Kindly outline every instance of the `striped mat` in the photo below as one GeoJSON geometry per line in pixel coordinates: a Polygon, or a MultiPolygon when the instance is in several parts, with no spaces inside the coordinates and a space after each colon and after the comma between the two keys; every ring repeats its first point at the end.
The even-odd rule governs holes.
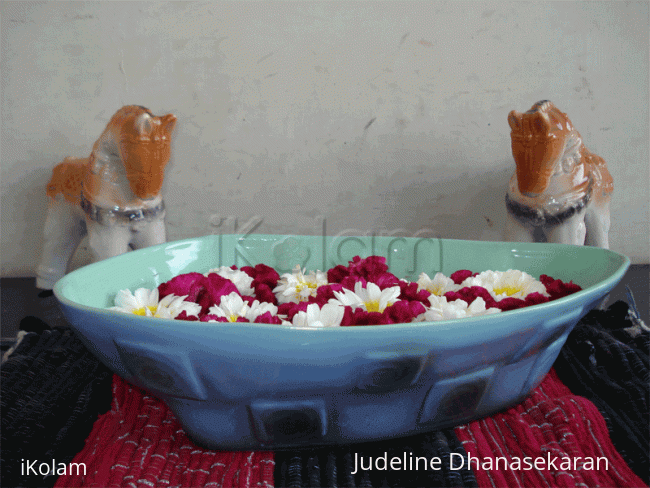
{"type": "Polygon", "coordinates": [[[27,334],[2,366],[1,425],[1,486],[107,487],[112,486],[147,487],[347,486],[520,487],[626,487],[647,486],[650,481],[649,423],[650,379],[650,333],[624,302],[618,302],[605,311],[592,311],[575,327],[549,375],[522,403],[504,412],[456,428],[382,442],[270,452],[228,452],[208,450],[193,444],[163,402],[117,377],[96,360],[67,327],[27,334]],[[410,469],[380,469],[393,458],[401,459],[401,467],[410,462],[410,469]],[[417,459],[439,459],[436,470],[418,463],[417,459]],[[84,463],[86,474],[75,470],[84,463]],[[373,469],[364,469],[371,460],[373,469]]]}

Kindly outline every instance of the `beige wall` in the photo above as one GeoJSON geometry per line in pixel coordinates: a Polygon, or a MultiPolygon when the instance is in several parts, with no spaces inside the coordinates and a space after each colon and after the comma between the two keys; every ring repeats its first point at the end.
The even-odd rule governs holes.
{"type": "MultiPolygon", "coordinates": [[[[648,2],[251,2],[2,2],[0,23],[2,96],[0,179],[2,276],[32,276],[39,256],[46,201],[44,190],[52,166],[67,156],[86,156],[112,114],[123,104],[143,104],[158,114],[172,112],[179,117],[164,189],[168,212],[168,240],[252,227],[263,233],[314,234],[325,226],[327,233],[399,232],[408,236],[426,228],[445,238],[501,240],[505,187],[513,169],[506,116],[511,109],[526,110],[539,99],[550,99],[571,117],[589,149],[605,158],[615,181],[610,247],[640,263],[650,262],[649,225],[648,84],[648,2]]],[[[75,267],[88,261],[83,245],[75,260],[75,267]]]]}

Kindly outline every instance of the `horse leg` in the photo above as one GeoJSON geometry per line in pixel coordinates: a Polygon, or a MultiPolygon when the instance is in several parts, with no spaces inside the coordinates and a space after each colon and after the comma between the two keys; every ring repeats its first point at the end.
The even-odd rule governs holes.
{"type": "Polygon", "coordinates": [[[99,261],[111,257],[123,254],[127,252],[130,239],[131,239],[131,232],[128,226],[114,225],[103,225],[93,221],[87,221],[89,240],[89,246],[93,255],[94,261],[99,261]]]}
{"type": "Polygon", "coordinates": [[[587,227],[586,244],[607,249],[609,248],[608,239],[608,234],[610,226],[610,220],[609,204],[607,204],[589,206],[585,218],[585,222],[587,227]]]}
{"type": "Polygon", "coordinates": [[[161,219],[143,224],[135,224],[132,230],[133,234],[131,240],[131,244],[134,249],[139,249],[159,244],[166,243],[166,231],[164,219],[161,219]]]}
{"type": "Polygon", "coordinates": [[[549,228],[545,231],[548,242],[569,244],[576,245],[583,245],[585,240],[586,231],[585,222],[585,212],[583,211],[573,216],[562,223],[549,228]]]}
{"type": "Polygon", "coordinates": [[[77,207],[63,200],[51,199],[48,205],[47,214],[44,229],[44,245],[40,263],[36,271],[36,287],[44,290],[51,290],[56,282],[65,275],[70,259],[86,232],[84,218],[77,207]]]}
{"type": "Polygon", "coordinates": [[[534,242],[534,228],[531,226],[527,226],[523,224],[508,212],[506,212],[506,219],[504,231],[504,235],[505,241],[514,242],[534,242]]]}

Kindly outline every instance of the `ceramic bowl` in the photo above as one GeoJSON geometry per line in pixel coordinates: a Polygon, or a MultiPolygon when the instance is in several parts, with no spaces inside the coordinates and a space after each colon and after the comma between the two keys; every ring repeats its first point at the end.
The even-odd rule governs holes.
{"type": "Polygon", "coordinates": [[[133,384],[146,389],[167,403],[194,442],[208,448],[232,450],[281,448],[377,440],[446,428],[488,415],[521,401],[546,376],[574,325],[621,280],[630,263],[627,257],[601,248],[564,245],[461,241],[430,238],[337,236],[215,235],[165,244],[129,253],[78,269],[57,282],[54,292],[68,321],[87,346],[108,367],[133,384]],[[204,272],[217,266],[268,264],[283,274],[298,264],[310,270],[326,270],[338,264],[345,264],[355,256],[382,255],[396,276],[415,281],[421,272],[450,274],[460,268],[474,271],[520,269],[538,278],[542,274],[579,284],[584,290],[558,300],[518,310],[451,321],[309,330],[266,324],[201,323],[142,317],[108,311],[118,290],[156,286],[178,274],[193,271],[204,272]]]}

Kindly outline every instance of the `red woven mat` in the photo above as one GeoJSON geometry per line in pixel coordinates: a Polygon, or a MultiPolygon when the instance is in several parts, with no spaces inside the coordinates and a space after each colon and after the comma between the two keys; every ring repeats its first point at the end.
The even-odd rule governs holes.
{"type": "Polygon", "coordinates": [[[585,398],[575,395],[559,380],[553,368],[542,382],[525,401],[509,410],[469,424],[457,427],[455,431],[469,456],[479,461],[471,460],[471,465],[480,487],[623,487],[627,488],[647,486],[630,469],[611,443],[605,421],[595,406],[585,398]],[[597,467],[598,458],[606,458],[607,462],[601,459],[597,467]]]}
{"type": "Polygon", "coordinates": [[[98,418],[83,450],[75,456],[73,463],[84,463],[86,467],[86,476],[60,476],[55,487],[153,487],[157,486],[206,487],[273,487],[274,457],[273,452],[231,452],[213,451],[201,448],[191,442],[172,413],[162,401],[131,385],[115,375],[113,379],[113,404],[111,410],[98,418]]]}

